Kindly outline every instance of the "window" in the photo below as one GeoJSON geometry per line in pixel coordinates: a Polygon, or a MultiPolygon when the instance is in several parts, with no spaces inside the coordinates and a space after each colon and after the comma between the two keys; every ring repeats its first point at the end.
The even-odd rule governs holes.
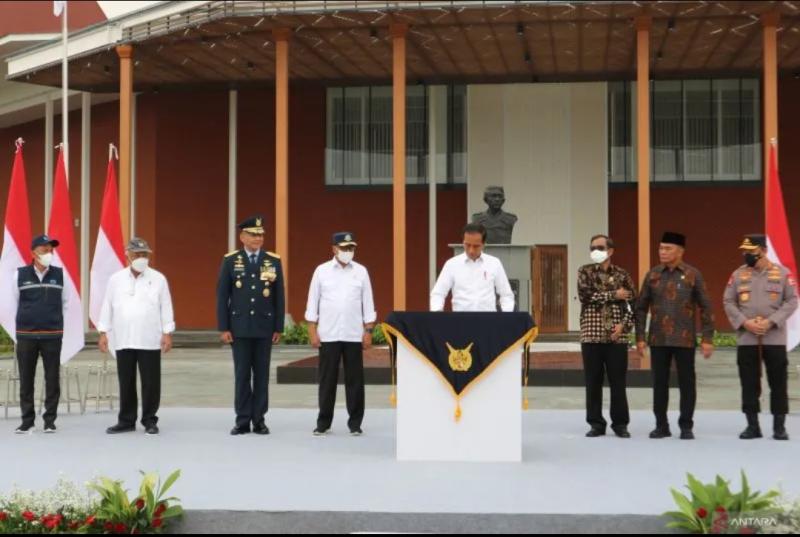
{"type": "Polygon", "coordinates": [[[467,183],[467,128],[466,123],[467,95],[466,86],[448,86],[447,109],[447,183],[467,183]]]}
{"type": "MultiPolygon", "coordinates": [[[[371,186],[390,185],[392,181],[392,88],[387,86],[351,87],[329,88],[327,94],[326,186],[371,186]]],[[[429,92],[426,86],[407,86],[406,123],[406,180],[408,184],[427,184],[429,172],[429,92]]],[[[466,86],[447,87],[447,183],[466,183],[466,86]]]]}
{"type": "MultiPolygon", "coordinates": [[[[660,182],[691,181],[757,181],[761,179],[761,150],[759,81],[754,79],[715,79],[711,80],[663,80],[651,82],[651,181],[660,182]]],[[[634,127],[635,119],[635,86],[630,82],[611,82],[609,86],[608,108],[609,112],[609,180],[612,184],[636,181],[634,127]]]]}
{"type": "Polygon", "coordinates": [[[656,181],[673,180],[680,175],[682,168],[683,144],[683,102],[681,90],[681,81],[667,81],[654,83],[651,92],[652,99],[651,128],[651,178],[656,181]]]}
{"type": "Polygon", "coordinates": [[[608,137],[609,150],[608,161],[610,182],[625,182],[635,176],[634,163],[631,122],[631,114],[633,110],[630,104],[636,100],[632,99],[630,93],[632,86],[625,82],[609,82],[608,117],[608,124],[609,128],[608,137]]]}

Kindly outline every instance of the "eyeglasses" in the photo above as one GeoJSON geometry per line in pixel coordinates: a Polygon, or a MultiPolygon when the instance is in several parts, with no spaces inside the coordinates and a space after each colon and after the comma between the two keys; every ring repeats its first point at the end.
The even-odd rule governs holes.
{"type": "Polygon", "coordinates": [[[596,245],[598,246],[590,246],[590,251],[606,251],[608,247],[604,246],[596,245]]]}

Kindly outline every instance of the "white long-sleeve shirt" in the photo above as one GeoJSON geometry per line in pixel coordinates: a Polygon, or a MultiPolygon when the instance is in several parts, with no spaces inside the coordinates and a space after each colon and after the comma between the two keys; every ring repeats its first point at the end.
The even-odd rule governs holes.
{"type": "Polygon", "coordinates": [[[306,321],[316,323],[319,337],[322,342],[361,342],[364,334],[364,325],[375,322],[376,315],[371,284],[367,269],[364,266],[352,261],[343,267],[335,258],[318,266],[313,275],[310,286],[305,317],[306,321]]]}
{"type": "Polygon", "coordinates": [[[97,328],[99,332],[108,334],[114,350],[128,349],[149,350],[160,350],[162,335],[174,332],[175,326],[172,302],[167,281],[163,274],[149,267],[136,278],[129,267],[114,273],[109,280],[97,328]]]}
{"type": "Polygon", "coordinates": [[[442,311],[448,294],[452,291],[452,301],[453,311],[496,311],[497,295],[499,295],[501,310],[505,312],[513,311],[515,303],[514,295],[502,264],[498,258],[484,253],[476,260],[470,259],[465,252],[448,260],[445,264],[430,295],[430,311],[442,311]]]}

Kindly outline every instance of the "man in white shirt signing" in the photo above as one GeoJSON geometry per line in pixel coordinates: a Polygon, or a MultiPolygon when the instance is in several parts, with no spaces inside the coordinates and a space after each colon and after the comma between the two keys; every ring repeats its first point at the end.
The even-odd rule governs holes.
{"type": "Polygon", "coordinates": [[[358,436],[362,434],[361,426],[364,414],[365,402],[363,351],[371,347],[372,331],[376,317],[370,280],[366,267],[353,261],[357,243],[354,234],[347,232],[333,234],[332,247],[334,258],[318,266],[314,272],[310,286],[305,318],[309,325],[309,335],[312,346],[319,349],[319,413],[314,435],[319,436],[327,434],[332,424],[338,379],[339,365],[343,360],[347,408],[349,415],[348,425],[351,435],[358,436]]]}
{"type": "Polygon", "coordinates": [[[167,280],[161,273],[149,267],[149,258],[152,252],[147,243],[140,238],[132,238],[126,248],[130,266],[112,275],[108,283],[97,328],[100,333],[98,345],[102,352],[116,353],[119,383],[120,407],[117,424],[107,429],[108,435],[135,431],[138,407],[136,369],[138,364],[142,389],[142,424],[147,435],[159,434],[157,413],[160,405],[161,379],[161,354],[169,352],[172,347],[171,335],[175,328],[172,303],[167,280]]]}
{"type": "Polygon", "coordinates": [[[502,264],[499,259],[483,252],[486,238],[486,230],[482,225],[473,223],[465,226],[463,237],[464,253],[451,258],[446,262],[430,295],[430,311],[443,311],[447,295],[452,292],[452,311],[492,312],[497,311],[498,295],[501,312],[514,312],[515,300],[514,295],[502,264]]]}

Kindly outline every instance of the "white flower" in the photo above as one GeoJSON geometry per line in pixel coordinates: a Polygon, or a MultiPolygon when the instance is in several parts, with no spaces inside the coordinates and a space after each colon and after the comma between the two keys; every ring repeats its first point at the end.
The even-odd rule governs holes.
{"type": "Polygon", "coordinates": [[[80,488],[74,483],[60,475],[55,486],[50,489],[39,492],[21,489],[15,483],[8,494],[0,496],[0,506],[14,506],[21,510],[29,510],[38,514],[52,514],[60,512],[85,512],[94,508],[98,500],[97,494],[92,491],[80,488]]]}

